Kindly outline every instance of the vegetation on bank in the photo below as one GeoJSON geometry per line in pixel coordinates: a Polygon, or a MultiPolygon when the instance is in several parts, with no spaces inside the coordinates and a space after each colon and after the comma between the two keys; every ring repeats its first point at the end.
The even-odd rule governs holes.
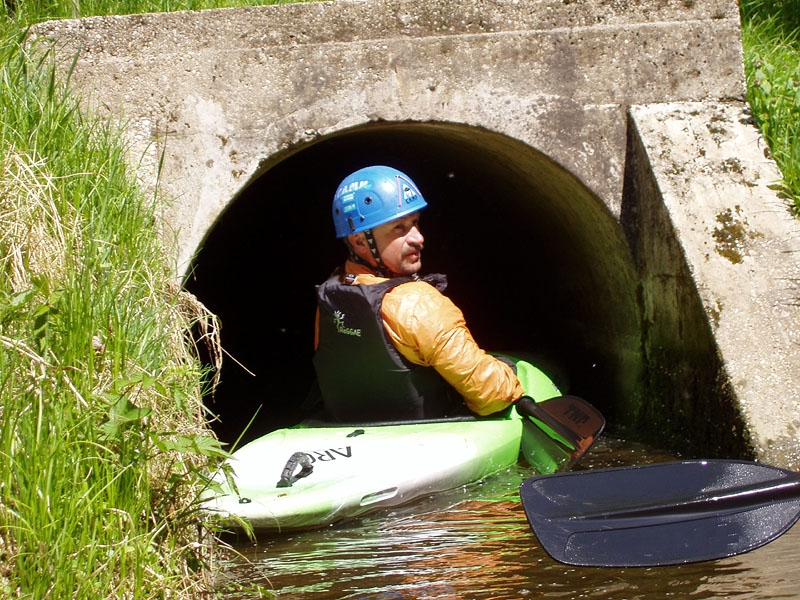
{"type": "Polygon", "coordinates": [[[744,60],[747,83],[747,98],[757,125],[760,129],[784,178],[781,187],[796,214],[800,214],[800,0],[741,0],[744,60]]]}
{"type": "MultiPolygon", "coordinates": [[[[268,4],[275,2],[222,0],[193,1],[147,0],[117,1],[5,0],[0,11],[0,264],[0,598],[188,598],[213,596],[213,553],[203,542],[196,501],[206,475],[225,454],[207,427],[201,399],[203,372],[186,335],[190,327],[206,325],[213,343],[214,322],[199,303],[175,287],[172,270],[156,228],[156,199],[143,195],[125,158],[124,134],[113,124],[99,123],[81,111],[80,102],[54,77],[49,55],[23,49],[21,42],[27,24],[55,18],[268,4]]],[[[783,190],[800,210],[800,32],[799,0],[741,0],[749,102],[784,177],[783,190]]]]}
{"type": "Polygon", "coordinates": [[[154,199],[142,196],[125,156],[121,131],[81,114],[78,101],[55,79],[47,54],[21,50],[20,31],[5,24],[0,47],[0,166],[0,447],[0,598],[136,598],[197,597],[211,588],[209,547],[202,544],[195,504],[206,473],[225,453],[208,429],[200,394],[201,369],[184,334],[193,322],[207,323],[201,306],[179,290],[154,226],[154,199]]]}
{"type": "Polygon", "coordinates": [[[215,322],[194,298],[180,290],[156,227],[156,199],[142,194],[128,160],[123,132],[116,124],[95,120],[81,110],[80,102],[55,75],[51,55],[42,49],[22,47],[25,22],[8,15],[9,6],[24,15],[26,7],[46,3],[4,2],[5,12],[0,17],[0,308],[0,598],[207,598],[217,586],[212,579],[214,554],[198,515],[198,498],[208,475],[226,454],[211,432],[201,399],[204,374],[187,335],[191,327],[207,327],[213,353],[215,322]]]}

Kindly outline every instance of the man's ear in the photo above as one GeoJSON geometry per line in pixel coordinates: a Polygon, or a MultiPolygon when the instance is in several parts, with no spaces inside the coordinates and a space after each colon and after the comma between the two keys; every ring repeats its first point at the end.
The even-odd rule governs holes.
{"type": "Polygon", "coordinates": [[[347,240],[352,252],[370,265],[375,264],[366,236],[362,231],[358,233],[347,235],[347,240]]]}
{"type": "Polygon", "coordinates": [[[351,246],[356,249],[361,250],[368,250],[368,245],[366,240],[366,236],[361,232],[357,233],[348,235],[348,240],[351,246]]]}

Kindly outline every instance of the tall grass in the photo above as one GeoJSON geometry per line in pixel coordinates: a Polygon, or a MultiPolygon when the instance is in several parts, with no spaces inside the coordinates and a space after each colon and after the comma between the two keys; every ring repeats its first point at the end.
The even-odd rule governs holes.
{"type": "Polygon", "coordinates": [[[133,14],[187,10],[197,10],[215,8],[226,8],[291,3],[304,0],[128,0],[124,1],[116,0],[5,0],[5,13],[20,22],[32,23],[50,19],[69,18],[77,18],[96,15],[133,14]]]}
{"type": "Polygon", "coordinates": [[[747,84],[747,98],[756,121],[784,177],[782,187],[796,214],[800,213],[800,0],[741,0],[743,46],[747,84]]]}
{"type": "Polygon", "coordinates": [[[55,76],[48,54],[21,47],[22,31],[5,23],[0,46],[0,273],[0,598],[137,598],[196,597],[210,590],[209,549],[201,543],[195,502],[206,474],[224,454],[207,427],[199,389],[203,377],[184,335],[203,308],[178,289],[155,228],[154,202],[141,194],[126,163],[125,143],[121,130],[83,115],[78,102],[55,76]]]}

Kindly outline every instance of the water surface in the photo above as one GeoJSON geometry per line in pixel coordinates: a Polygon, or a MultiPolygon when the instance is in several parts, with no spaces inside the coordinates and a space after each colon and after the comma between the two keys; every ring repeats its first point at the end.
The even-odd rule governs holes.
{"type": "MultiPolygon", "coordinates": [[[[666,567],[642,568],[593,568],[568,566],[555,561],[542,549],[527,522],[518,494],[519,484],[532,473],[519,465],[479,483],[418,501],[406,506],[380,512],[315,531],[259,537],[256,544],[244,541],[233,544],[235,549],[223,563],[222,576],[242,583],[259,584],[290,600],[409,599],[517,600],[531,598],[554,599],[599,598],[613,600],[671,598],[756,600],[800,597],[800,524],[768,545],[746,554],[716,561],[666,567]]],[[[581,469],[623,466],[673,460],[677,457],[606,436],[594,446],[579,465],[581,469]]]]}

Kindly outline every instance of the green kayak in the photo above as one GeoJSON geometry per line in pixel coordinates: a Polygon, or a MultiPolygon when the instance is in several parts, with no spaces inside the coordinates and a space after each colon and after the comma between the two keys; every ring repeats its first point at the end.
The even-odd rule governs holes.
{"type": "Polygon", "coordinates": [[[491,474],[510,467],[523,457],[535,473],[544,474],[567,469],[581,456],[601,431],[605,421],[589,404],[574,396],[563,396],[550,378],[530,363],[515,359],[518,375],[530,398],[498,417],[463,417],[409,422],[336,424],[304,423],[268,433],[235,451],[228,463],[232,477],[219,473],[214,477],[219,487],[204,498],[206,514],[247,519],[255,530],[286,531],[321,527],[336,521],[361,515],[374,510],[407,503],[417,498],[476,482],[491,474]]]}

